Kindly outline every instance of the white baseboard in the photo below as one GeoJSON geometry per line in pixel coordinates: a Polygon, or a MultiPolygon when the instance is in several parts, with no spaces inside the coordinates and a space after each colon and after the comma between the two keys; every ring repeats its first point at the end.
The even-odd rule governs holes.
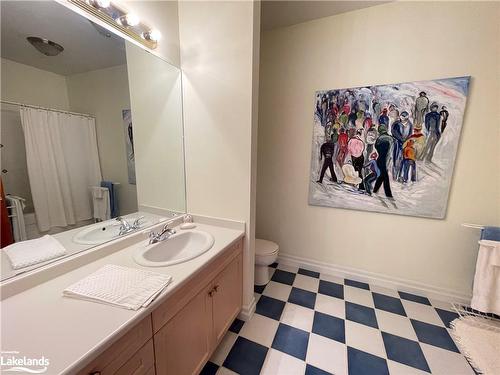
{"type": "Polygon", "coordinates": [[[470,305],[471,295],[464,294],[451,290],[437,287],[405,279],[387,276],[382,274],[374,273],[362,270],[341,266],[334,264],[295,256],[284,253],[280,253],[278,262],[287,265],[304,268],[309,270],[364,282],[382,287],[388,288],[424,296],[428,298],[448,302],[456,302],[470,305]]]}
{"type": "Polygon", "coordinates": [[[253,315],[255,311],[256,307],[256,301],[253,295],[252,294],[252,299],[250,303],[248,305],[244,305],[239,315],[238,314],[238,319],[245,321],[248,321],[253,315]]]}

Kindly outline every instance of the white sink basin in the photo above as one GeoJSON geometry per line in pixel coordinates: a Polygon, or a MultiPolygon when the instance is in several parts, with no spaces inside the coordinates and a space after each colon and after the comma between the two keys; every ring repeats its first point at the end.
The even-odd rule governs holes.
{"type": "Polygon", "coordinates": [[[214,245],[214,239],[212,235],[206,232],[197,230],[181,230],[164,241],[149,245],[142,246],[136,250],[133,256],[134,261],[141,265],[151,267],[162,267],[185,262],[199,256],[209,250],[214,245]]]}
{"type": "MultiPolygon", "coordinates": [[[[107,221],[87,226],[76,234],[73,238],[73,242],[80,244],[87,245],[95,245],[103,243],[120,237],[119,233],[120,227],[120,223],[114,220],[109,220],[111,221],[107,221]]],[[[139,229],[147,226],[152,223],[148,220],[143,219],[140,223],[139,229]]],[[[134,220],[134,218],[126,218],[131,224],[134,220]]]]}

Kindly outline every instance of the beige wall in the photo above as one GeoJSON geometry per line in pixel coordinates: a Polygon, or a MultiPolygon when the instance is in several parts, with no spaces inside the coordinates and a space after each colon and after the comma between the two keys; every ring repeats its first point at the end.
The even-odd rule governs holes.
{"type": "Polygon", "coordinates": [[[252,229],[255,224],[252,220],[253,212],[252,191],[252,132],[256,125],[252,111],[257,103],[252,101],[252,90],[257,84],[259,70],[254,70],[253,60],[259,48],[258,32],[260,23],[260,4],[249,1],[239,2],[180,2],[179,7],[179,17],[181,56],[181,64],[183,71],[183,94],[187,185],[187,210],[191,213],[237,220],[247,222],[247,232],[244,256],[244,309],[251,309],[253,301],[253,280],[254,258],[252,229]]]}
{"type": "Polygon", "coordinates": [[[384,275],[454,292],[463,295],[470,294],[477,250],[478,231],[460,227],[463,222],[500,225],[499,106],[500,3],[397,2],[343,14],[264,33],[262,37],[259,127],[257,205],[257,236],[279,242],[282,253],[384,275]],[[313,206],[308,205],[308,184],[310,165],[314,94],[316,90],[460,76],[471,75],[472,79],[448,206],[447,216],[443,221],[313,206]]]}
{"type": "Polygon", "coordinates": [[[137,199],[136,186],[128,183],[127,163],[125,145],[125,134],[123,125],[122,114],[122,109],[130,109],[130,101],[127,70],[126,65],[91,71],[84,73],[68,76],[67,83],[71,111],[93,114],[96,118],[96,128],[102,176],[104,180],[119,182],[118,195],[120,214],[127,214],[137,211],[137,199]]]}
{"type": "Polygon", "coordinates": [[[1,61],[1,99],[51,108],[67,110],[69,107],[68,93],[67,93],[65,77],[57,74],[39,69],[2,58],[1,61]]]}
{"type": "MultiPolygon", "coordinates": [[[[31,66],[15,62],[1,57],[1,99],[26,104],[37,105],[50,108],[63,109],[68,110],[69,103],[65,77],[54,73],[38,69],[31,66]]],[[[18,106],[1,104],[1,141],[4,146],[1,159],[2,169],[7,169],[9,174],[2,174],[5,191],[10,194],[17,195],[26,199],[26,213],[34,211],[28,175],[24,139],[18,106]]]]}

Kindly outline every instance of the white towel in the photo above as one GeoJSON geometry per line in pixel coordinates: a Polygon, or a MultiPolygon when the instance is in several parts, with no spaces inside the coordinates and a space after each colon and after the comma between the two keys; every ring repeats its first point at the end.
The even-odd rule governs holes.
{"type": "Polygon", "coordinates": [[[471,307],[482,312],[500,315],[500,241],[482,240],[478,242],[480,246],[476,266],[473,289],[473,297],[471,303],[471,307]]]}
{"type": "Polygon", "coordinates": [[[110,196],[108,188],[95,186],[90,188],[91,190],[93,205],[93,215],[94,219],[98,219],[102,221],[109,220],[111,217],[110,200],[110,196]]]}
{"type": "Polygon", "coordinates": [[[172,279],[170,276],[148,271],[114,265],[106,265],[101,268],[87,277],[70,286],[63,291],[64,296],[102,303],[133,310],[148,306],[164,288],[168,286],[172,279]]]}
{"type": "Polygon", "coordinates": [[[7,255],[11,263],[13,269],[19,269],[53,259],[57,258],[66,254],[66,249],[53,237],[49,235],[44,236],[36,239],[19,242],[10,245],[3,249],[7,255]]]}

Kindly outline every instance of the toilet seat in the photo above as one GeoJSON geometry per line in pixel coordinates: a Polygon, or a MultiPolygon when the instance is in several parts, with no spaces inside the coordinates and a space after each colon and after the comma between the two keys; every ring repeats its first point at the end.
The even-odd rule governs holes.
{"type": "Polygon", "coordinates": [[[258,256],[265,256],[272,255],[276,254],[279,250],[279,246],[275,243],[271,241],[260,239],[256,239],[255,242],[255,255],[258,256]]]}

